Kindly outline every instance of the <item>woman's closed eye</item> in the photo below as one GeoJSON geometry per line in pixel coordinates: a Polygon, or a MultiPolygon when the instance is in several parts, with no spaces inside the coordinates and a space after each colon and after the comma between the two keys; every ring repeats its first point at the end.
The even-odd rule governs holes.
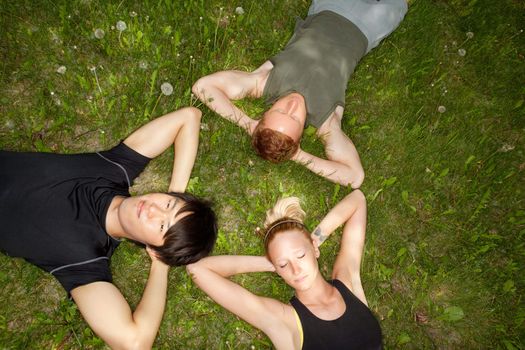
{"type": "Polygon", "coordinates": [[[296,258],[300,259],[304,258],[306,254],[307,253],[301,253],[303,254],[299,256],[296,258]]]}

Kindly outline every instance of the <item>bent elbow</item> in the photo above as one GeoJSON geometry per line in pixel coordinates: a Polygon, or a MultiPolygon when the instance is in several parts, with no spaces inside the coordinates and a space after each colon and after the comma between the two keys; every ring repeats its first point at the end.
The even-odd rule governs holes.
{"type": "Polygon", "coordinates": [[[199,263],[194,263],[186,265],[186,271],[189,276],[194,280],[196,279],[196,275],[198,270],[198,266],[196,265],[199,263]]]}
{"type": "Polygon", "coordinates": [[[114,347],[118,349],[129,350],[134,350],[151,349],[153,344],[152,345],[152,341],[149,341],[145,339],[141,339],[140,335],[136,332],[125,339],[125,341],[118,346],[114,347]]]}
{"type": "Polygon", "coordinates": [[[205,91],[205,89],[207,85],[207,78],[206,76],[199,79],[193,84],[192,89],[193,94],[199,98],[202,102],[205,91]]]}
{"type": "Polygon", "coordinates": [[[365,176],[364,169],[363,171],[362,169],[358,172],[356,180],[353,182],[352,187],[354,189],[359,189],[363,182],[364,182],[365,176]]]}
{"type": "Polygon", "coordinates": [[[366,197],[363,192],[359,189],[355,189],[352,193],[351,195],[353,196],[360,206],[366,206],[366,197]]]}

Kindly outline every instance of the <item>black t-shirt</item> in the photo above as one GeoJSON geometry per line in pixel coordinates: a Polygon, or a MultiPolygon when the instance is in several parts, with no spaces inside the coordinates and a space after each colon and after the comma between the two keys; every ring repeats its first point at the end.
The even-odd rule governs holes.
{"type": "Polygon", "coordinates": [[[112,282],[109,259],[120,242],[108,235],[105,229],[106,215],[111,201],[116,195],[129,196],[129,187],[148,163],[150,159],[136,152],[121,142],[111,150],[95,153],[69,155],[45,153],[24,153],[0,151],[0,249],[9,256],[23,258],[55,276],[68,293],[76,287],[97,281],[112,282]]]}

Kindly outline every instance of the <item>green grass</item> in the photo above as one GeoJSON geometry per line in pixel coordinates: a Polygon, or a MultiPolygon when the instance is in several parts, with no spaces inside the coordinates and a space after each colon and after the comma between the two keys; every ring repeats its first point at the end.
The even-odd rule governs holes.
{"type": "MultiPolygon", "coordinates": [[[[367,176],[363,188],[369,202],[369,220],[362,275],[369,303],[381,322],[386,348],[428,349],[525,349],[525,278],[524,132],[525,126],[525,4],[516,0],[412,0],[408,15],[396,32],[361,61],[348,85],[344,128],[359,150],[367,176]]],[[[314,175],[296,164],[270,165],[253,155],[247,135],[205,108],[191,96],[191,84],[201,76],[222,69],[252,70],[281,49],[293,31],[295,16],[305,16],[309,1],[222,1],[212,0],[108,2],[91,0],[69,1],[29,1],[4,2],[0,7],[0,147],[4,149],[74,153],[109,148],[140,125],[162,114],[187,105],[201,106],[204,113],[200,150],[192,177],[192,191],[215,200],[221,228],[215,253],[262,254],[262,246],[254,231],[263,221],[264,213],[281,195],[299,195],[309,216],[307,224],[312,229],[332,205],[349,192],[314,175]],[[160,86],[165,81],[172,83],[175,92],[170,96],[161,95],[160,86]],[[126,21],[127,29],[120,34],[113,28],[118,20],[126,21]],[[105,35],[101,40],[93,35],[96,28],[104,29],[105,35]],[[245,15],[234,15],[236,6],[243,6],[245,15]],[[56,72],[61,64],[67,69],[63,75],[56,72]]],[[[22,260],[0,256],[0,347],[18,349],[69,349],[106,347],[85,323],[56,280],[22,260]]],[[[264,335],[220,308],[194,286],[182,268],[171,270],[167,306],[155,347],[169,349],[269,349],[272,345],[264,335]]],[[[124,242],[111,261],[115,282],[133,307],[139,302],[149,269],[148,255],[132,243],[124,242]]],[[[253,292],[287,301],[293,292],[273,274],[257,274],[235,278],[253,292]]],[[[171,167],[169,153],[153,162],[134,188],[135,194],[167,188],[171,167]]],[[[323,248],[319,266],[328,277],[341,234],[336,235],[323,248]]],[[[313,135],[306,135],[302,147],[313,152],[323,152],[313,135]]],[[[254,115],[263,109],[261,101],[240,103],[254,115]]]]}

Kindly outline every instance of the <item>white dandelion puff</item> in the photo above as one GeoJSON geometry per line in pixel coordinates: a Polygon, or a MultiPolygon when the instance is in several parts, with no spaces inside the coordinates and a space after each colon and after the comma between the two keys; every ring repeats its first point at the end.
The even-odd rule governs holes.
{"type": "Polygon", "coordinates": [[[148,68],[148,63],[146,61],[142,60],[139,63],[139,68],[144,70],[148,68]]]}
{"type": "Polygon", "coordinates": [[[461,48],[462,49],[458,49],[458,55],[462,57],[466,55],[466,50],[461,48]]]}
{"type": "Polygon", "coordinates": [[[129,13],[130,17],[136,17],[137,15],[138,14],[134,11],[132,11],[129,13]]]}
{"type": "Polygon", "coordinates": [[[170,83],[166,82],[164,82],[161,86],[161,90],[164,95],[168,96],[172,94],[173,92],[173,87],[170,83]]]}
{"type": "Polygon", "coordinates": [[[474,33],[470,31],[466,33],[466,35],[468,39],[472,39],[474,37],[474,33]]]}
{"type": "Polygon", "coordinates": [[[95,38],[100,39],[101,39],[105,36],[105,32],[101,28],[97,28],[94,32],[94,34],[95,38]]]}
{"type": "Polygon", "coordinates": [[[127,29],[127,26],[125,22],[120,20],[120,22],[119,20],[116,24],[117,31],[118,30],[121,32],[127,29]]]}
{"type": "Polygon", "coordinates": [[[446,107],[442,105],[440,105],[437,110],[438,110],[439,113],[442,113],[446,112],[446,107]]]}
{"type": "Polygon", "coordinates": [[[508,144],[504,144],[500,149],[501,152],[507,152],[512,151],[515,147],[514,145],[508,144]]]}
{"type": "Polygon", "coordinates": [[[58,67],[56,71],[57,73],[61,74],[65,74],[65,73],[67,69],[64,65],[62,65],[58,67]]]}
{"type": "Polygon", "coordinates": [[[15,126],[14,122],[11,120],[7,120],[5,123],[5,127],[8,129],[13,130],[15,126]]]}
{"type": "Polygon", "coordinates": [[[236,7],[235,12],[238,15],[243,15],[245,12],[243,8],[239,6],[240,7],[236,7]]]}

